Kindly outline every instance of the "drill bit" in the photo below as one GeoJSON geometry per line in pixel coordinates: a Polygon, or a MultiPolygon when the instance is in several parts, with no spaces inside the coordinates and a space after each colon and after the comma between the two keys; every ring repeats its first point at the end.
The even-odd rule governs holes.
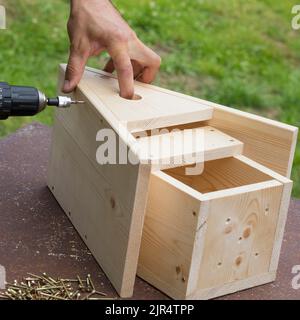
{"type": "Polygon", "coordinates": [[[59,96],[55,98],[47,98],[47,105],[51,106],[55,106],[59,108],[67,108],[74,104],[83,104],[86,102],[79,100],[72,100],[70,97],[66,96],[59,96]]]}
{"type": "Polygon", "coordinates": [[[85,102],[86,101],[76,100],[71,100],[71,104],[84,104],[85,102]]]}

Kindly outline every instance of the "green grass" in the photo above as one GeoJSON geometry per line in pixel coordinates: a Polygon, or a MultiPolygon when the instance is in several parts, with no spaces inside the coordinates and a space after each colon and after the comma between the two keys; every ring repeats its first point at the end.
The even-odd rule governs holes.
{"type": "MultiPolygon", "coordinates": [[[[155,1],[141,0],[118,0],[114,2],[143,41],[154,48],[163,58],[162,68],[156,83],[162,86],[230,106],[246,110],[299,126],[300,116],[300,31],[291,30],[291,9],[296,1],[266,0],[262,1],[222,0],[215,1],[207,0],[159,0],[155,1]]],[[[1,79],[12,83],[34,85],[50,94],[54,94],[56,89],[57,65],[67,59],[68,39],[65,26],[68,14],[68,1],[58,0],[47,1],[37,0],[10,0],[5,2],[9,10],[8,30],[0,32],[0,69],[1,79]]],[[[4,136],[26,123],[36,120],[51,125],[53,113],[49,110],[33,118],[11,119],[0,122],[0,135],[4,136]]],[[[300,197],[300,144],[298,144],[294,165],[293,176],[295,182],[294,196],[300,197]]],[[[103,65],[103,57],[99,59],[92,59],[90,65],[98,67],[103,65]]]]}

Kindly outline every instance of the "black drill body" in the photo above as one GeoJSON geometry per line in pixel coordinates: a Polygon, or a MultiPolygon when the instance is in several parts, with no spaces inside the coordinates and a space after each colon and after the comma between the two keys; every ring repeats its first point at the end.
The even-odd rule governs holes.
{"type": "Polygon", "coordinates": [[[59,96],[55,98],[46,98],[46,96],[36,88],[27,86],[20,86],[10,85],[5,82],[0,82],[0,119],[4,120],[11,116],[33,116],[42,111],[48,106],[54,106],[64,108],[71,106],[73,104],[83,103],[83,101],[72,101],[70,97],[59,96]]]}
{"type": "Polygon", "coordinates": [[[41,111],[40,109],[39,92],[36,88],[32,87],[22,86],[11,86],[6,83],[0,82],[0,119],[6,119],[11,116],[32,116],[36,114],[41,111]]]}

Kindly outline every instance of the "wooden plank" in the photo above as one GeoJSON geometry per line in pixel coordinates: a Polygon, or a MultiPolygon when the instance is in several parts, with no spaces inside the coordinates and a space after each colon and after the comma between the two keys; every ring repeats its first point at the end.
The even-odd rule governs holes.
{"type": "Polygon", "coordinates": [[[276,272],[278,267],[280,252],[282,244],[287,216],[290,202],[291,194],[292,190],[293,182],[287,178],[278,174],[271,170],[265,167],[242,155],[239,155],[235,157],[243,162],[248,164],[257,169],[271,176],[275,179],[283,184],[283,189],[279,214],[276,231],[272,256],[270,264],[270,272],[276,272]]]}
{"type": "Polygon", "coordinates": [[[210,200],[210,207],[207,221],[207,225],[203,255],[199,270],[198,278],[190,280],[197,281],[197,290],[220,286],[235,281],[253,277],[268,273],[272,254],[283,187],[278,181],[276,185],[272,187],[262,188],[258,191],[246,192],[242,194],[210,200]]]}
{"type": "Polygon", "coordinates": [[[172,297],[178,299],[184,299],[186,290],[190,267],[192,250],[194,245],[194,235],[197,225],[197,218],[200,208],[200,202],[192,196],[186,194],[176,187],[171,185],[157,174],[151,175],[149,190],[149,195],[142,239],[138,268],[138,275],[172,297]]]}
{"type": "Polygon", "coordinates": [[[137,165],[133,166],[127,165],[110,167],[103,165],[98,165],[85,154],[74,139],[61,124],[60,120],[56,119],[54,127],[52,150],[48,178],[48,185],[66,213],[70,213],[70,219],[109,278],[121,297],[128,297],[132,295],[136,272],[143,223],[148,181],[150,170],[149,166],[137,165]],[[116,169],[119,175],[118,181],[113,173],[116,169]],[[123,188],[120,194],[120,187],[123,188]]]}
{"type": "Polygon", "coordinates": [[[164,170],[165,173],[184,183],[203,194],[223,190],[230,188],[230,189],[272,180],[272,177],[233,157],[231,158],[208,161],[205,163],[204,170],[200,175],[185,175],[185,167],[181,167],[164,170]]]}
{"type": "Polygon", "coordinates": [[[244,279],[231,282],[225,284],[221,286],[211,287],[213,288],[199,289],[198,291],[194,292],[187,297],[188,300],[205,300],[214,298],[229,294],[257,286],[272,282],[274,281],[276,277],[275,273],[268,273],[263,274],[244,279]]]}
{"type": "Polygon", "coordinates": [[[223,106],[206,102],[206,105],[214,106],[214,114],[213,118],[205,123],[216,128],[243,142],[244,144],[244,150],[243,154],[247,157],[262,164],[280,174],[289,178],[291,174],[292,165],[296,146],[298,132],[298,128],[251,114],[223,106]]]}
{"type": "MultiPolygon", "coordinates": [[[[138,173],[135,165],[127,164],[111,164],[99,165],[96,158],[97,149],[102,144],[95,139],[99,130],[106,129],[112,129],[109,124],[95,109],[94,105],[86,101],[85,105],[79,105],[66,109],[57,110],[55,115],[80,147],[82,151],[89,159],[93,164],[96,170],[100,172],[105,178],[113,184],[118,195],[126,207],[131,210],[133,206],[135,194],[132,192],[130,195],[123,192],[129,187],[134,189],[138,173]],[[122,179],[124,172],[128,172],[129,180],[122,179]]],[[[119,144],[122,143],[126,146],[129,143],[128,140],[123,140],[120,135],[116,133],[116,162],[119,157],[119,144]]],[[[84,95],[78,92],[75,95],[80,99],[85,99],[84,95]]]]}
{"type": "MultiPolygon", "coordinates": [[[[212,118],[213,108],[193,100],[188,99],[184,96],[178,96],[171,92],[160,91],[160,88],[146,87],[139,82],[135,82],[135,92],[143,98],[140,100],[130,100],[124,99],[119,96],[118,82],[115,76],[105,72],[98,70],[97,71],[87,68],[78,86],[80,90],[84,90],[85,95],[89,98],[91,94],[95,100],[94,105],[98,108],[100,113],[103,114],[103,109],[108,109],[114,115],[118,122],[122,123],[130,131],[139,131],[170,126],[184,123],[207,120],[212,118]]],[[[65,69],[65,64],[60,67],[65,69]]]]}
{"type": "Polygon", "coordinates": [[[284,176],[281,175],[265,166],[243,155],[235,155],[234,158],[245,164],[250,166],[265,174],[282,183],[283,184],[288,184],[292,181],[284,176]]]}
{"type": "Polygon", "coordinates": [[[243,147],[243,143],[209,126],[204,127],[181,130],[174,130],[170,131],[166,129],[154,135],[141,137],[137,139],[137,148],[142,162],[149,163],[150,158],[153,166],[157,169],[165,169],[171,167],[186,165],[188,163],[196,163],[229,157],[242,153],[243,147]]]}
{"type": "Polygon", "coordinates": [[[201,264],[205,247],[205,239],[207,228],[207,222],[210,210],[210,201],[202,201],[200,207],[198,218],[197,226],[195,234],[194,245],[192,251],[192,257],[190,267],[190,269],[186,291],[185,298],[189,297],[192,293],[198,292],[198,283],[199,267],[201,264]]]}
{"type": "Polygon", "coordinates": [[[281,249],[283,240],[285,227],[287,218],[288,211],[290,202],[293,183],[291,181],[288,183],[284,184],[284,188],[282,194],[281,203],[278,220],[277,225],[274,242],[274,246],[271,260],[270,265],[270,272],[277,272],[280,254],[281,249]]]}

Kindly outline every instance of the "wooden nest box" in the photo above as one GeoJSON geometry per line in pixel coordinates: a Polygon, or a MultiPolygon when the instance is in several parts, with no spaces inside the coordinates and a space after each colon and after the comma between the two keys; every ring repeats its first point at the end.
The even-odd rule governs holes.
{"type": "MultiPolygon", "coordinates": [[[[119,97],[117,79],[110,74],[87,67],[84,75],[74,95],[78,99],[86,104],[56,111],[48,177],[48,185],[54,195],[121,297],[130,297],[133,292],[135,277],[139,276],[171,297],[177,299],[208,299],[266,283],[275,280],[292,186],[290,176],[297,136],[297,128],[244,112],[149,85],[136,83],[136,92],[141,100],[127,100],[119,97]],[[118,158],[115,164],[97,159],[102,147],[108,141],[102,139],[105,131],[117,137],[111,159],[118,158]],[[183,143],[182,133],[201,139],[196,143],[183,143]],[[120,150],[124,150],[124,146],[133,161],[126,163],[120,150]],[[186,172],[197,164],[200,172],[191,174],[186,172]]],[[[64,77],[65,66],[60,66],[60,84],[64,77]]]]}

